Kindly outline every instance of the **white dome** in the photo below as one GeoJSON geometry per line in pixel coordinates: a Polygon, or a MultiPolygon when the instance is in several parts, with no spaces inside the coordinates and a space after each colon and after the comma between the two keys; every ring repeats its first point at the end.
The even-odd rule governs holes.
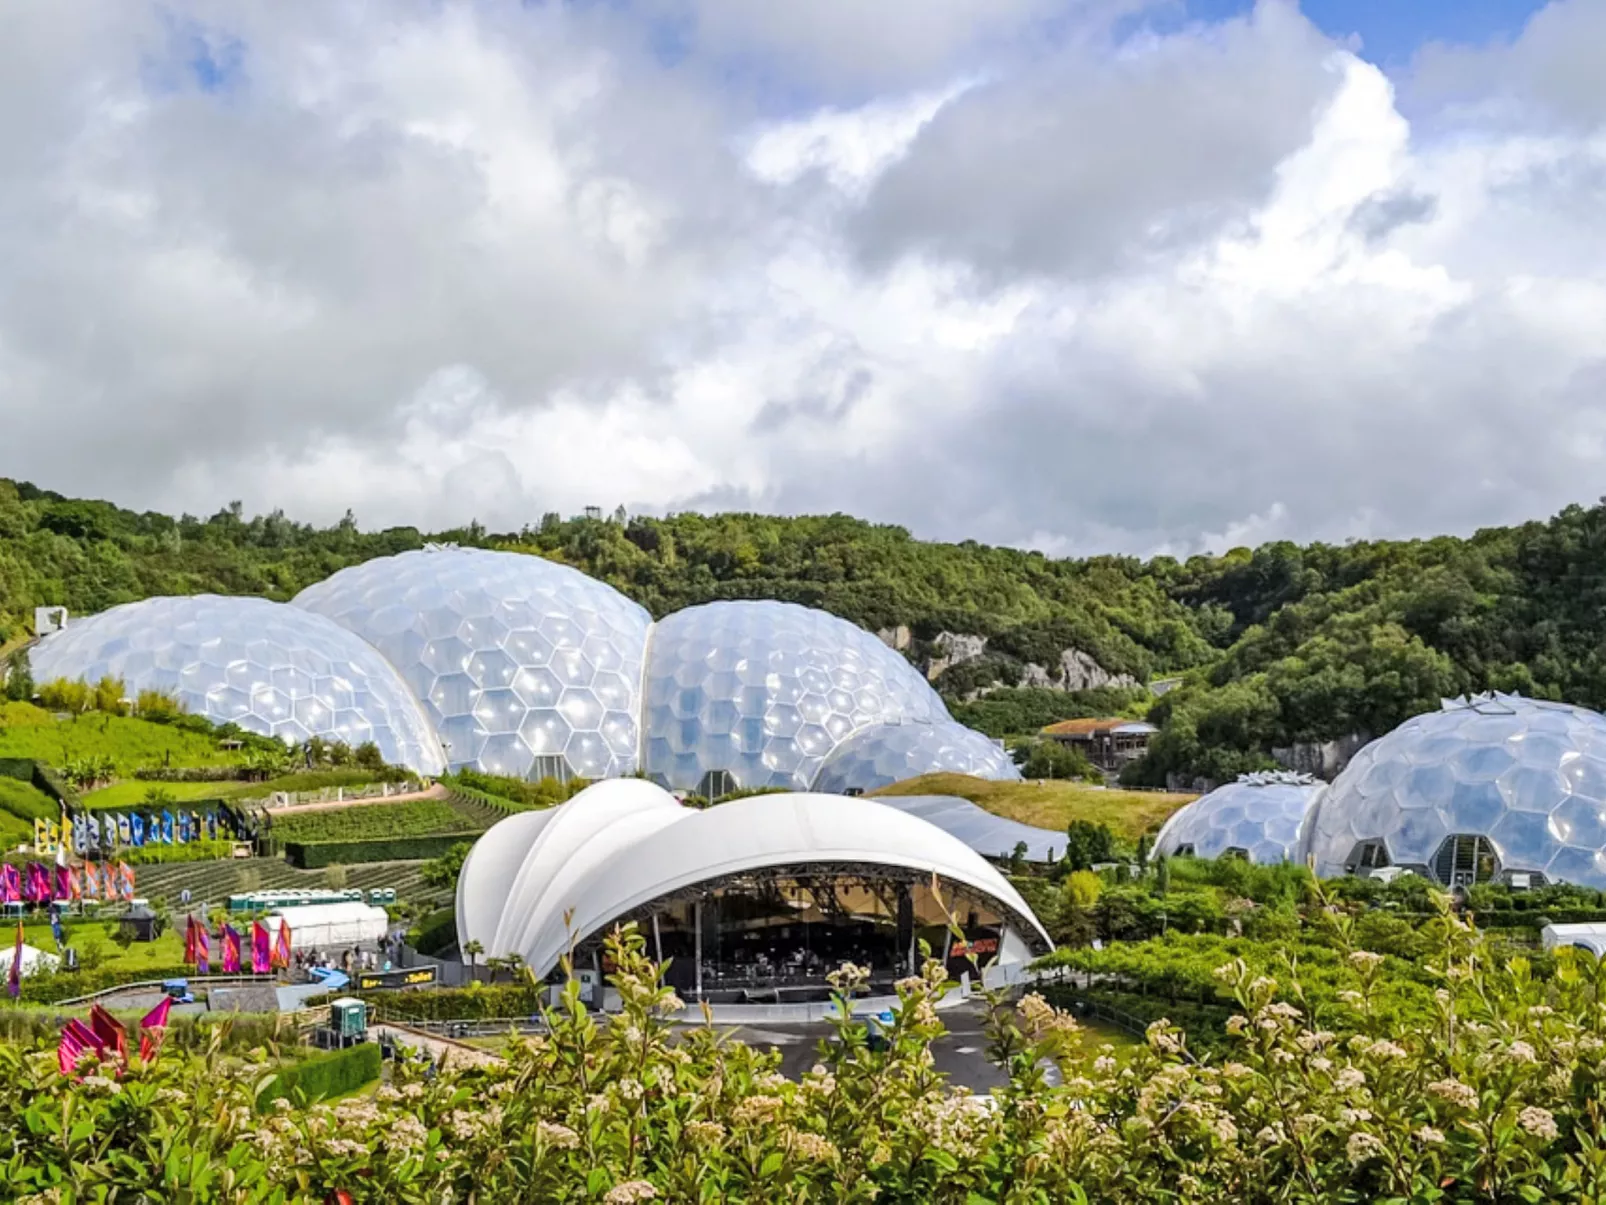
{"type": "Polygon", "coordinates": [[[352,566],[300,592],[293,604],[328,617],[366,639],[389,658],[426,708],[446,745],[450,766],[518,777],[606,777],[631,774],[637,768],[639,692],[650,618],[645,610],[612,588],[573,569],[532,555],[434,546],[352,566]]]}
{"type": "Polygon", "coordinates": [[[1606,888],[1606,717],[1579,707],[1503,695],[1447,700],[1440,711],[1417,716],[1361,750],[1334,782],[1306,823],[1303,844],[1320,876],[1335,876],[1360,866],[1385,864],[1413,868],[1449,886],[1464,872],[1480,879],[1490,872],[1525,872],[1598,889],[1606,888]],[[1475,865],[1492,853],[1498,867],[1475,865]],[[1478,850],[1477,838],[1487,842],[1487,851],[1478,850]]]}
{"type": "Polygon", "coordinates": [[[807,791],[826,758],[846,739],[867,726],[892,721],[949,720],[944,704],[914,667],[867,631],[825,612],[774,601],[725,601],[688,608],[662,619],[653,630],[646,680],[644,768],[655,779],[675,788],[717,791],[704,781],[711,772],[727,772],[730,786],[749,788],[773,786],[807,791]]]}
{"type": "Polygon", "coordinates": [[[573,941],[584,940],[632,910],[678,890],[738,872],[810,864],[871,864],[915,870],[975,890],[1001,907],[1032,946],[1052,945],[1024,900],[996,869],[958,840],[924,821],[869,800],[810,794],[788,794],[749,798],[703,810],[686,808],[660,788],[641,780],[617,780],[593,785],[550,812],[519,814],[497,824],[476,842],[460,872],[457,905],[459,943],[478,941],[487,956],[519,955],[538,976],[550,971],[573,941]]]}
{"type": "Polygon", "coordinates": [[[1298,860],[1300,827],[1312,803],[1318,799],[1325,785],[1309,776],[1274,772],[1247,774],[1185,805],[1167,819],[1155,840],[1152,853],[1157,856],[1171,856],[1181,853],[1210,860],[1232,851],[1259,865],[1298,860]]]}
{"type": "Polygon", "coordinates": [[[121,679],[129,693],[152,689],[174,694],[187,710],[216,722],[231,722],[246,730],[296,743],[314,737],[356,745],[372,740],[387,762],[427,774],[441,773],[445,765],[438,736],[397,671],[377,650],[339,625],[305,610],[259,598],[202,595],[146,599],[71,622],[64,630],[44,637],[29,653],[36,681],[121,679]]]}
{"type": "Polygon", "coordinates": [[[866,792],[925,774],[947,772],[1000,781],[1019,781],[1021,774],[1003,747],[984,735],[951,720],[884,723],[865,728],[841,743],[826,760],[812,788],[821,793],[842,793],[855,789],[866,792]]]}

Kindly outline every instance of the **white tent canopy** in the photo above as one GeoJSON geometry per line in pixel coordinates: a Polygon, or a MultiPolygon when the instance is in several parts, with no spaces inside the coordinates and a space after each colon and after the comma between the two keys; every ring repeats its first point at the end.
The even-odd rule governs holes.
{"type": "Polygon", "coordinates": [[[545,812],[518,814],[497,824],[474,845],[460,872],[457,897],[459,942],[478,941],[487,956],[520,955],[537,974],[546,974],[575,938],[584,939],[624,913],[689,886],[734,873],[803,864],[868,864],[932,875],[979,892],[1013,916],[1025,942],[1051,948],[1049,938],[1016,890],[997,870],[959,840],[926,821],[871,800],[804,793],[755,796],[702,811],[683,807],[667,792],[645,780],[621,779],[594,784],[563,805],[545,812]]]}
{"type": "Polygon", "coordinates": [[[371,945],[383,939],[389,928],[388,916],[383,908],[358,902],[337,903],[285,907],[269,916],[266,922],[270,932],[276,937],[281,919],[289,923],[292,949],[332,949],[357,945],[371,945]]]}
{"type": "Polygon", "coordinates": [[[1544,927],[1541,934],[1543,947],[1548,950],[1564,947],[1576,947],[1590,952],[1598,958],[1606,953],[1606,923],[1597,922],[1553,924],[1544,927]]]}
{"type": "MultiPolygon", "coordinates": [[[[57,956],[25,943],[22,947],[21,975],[25,976],[57,969],[60,961],[57,956]]],[[[0,976],[9,975],[11,969],[15,948],[13,944],[7,943],[0,947],[0,976]]]]}

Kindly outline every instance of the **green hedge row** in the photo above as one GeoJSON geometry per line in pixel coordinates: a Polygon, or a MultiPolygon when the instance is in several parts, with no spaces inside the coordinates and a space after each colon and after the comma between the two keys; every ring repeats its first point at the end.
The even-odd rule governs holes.
{"type": "MultiPolygon", "coordinates": [[[[79,800],[75,791],[56,775],[50,767],[31,759],[13,758],[0,758],[0,776],[16,779],[28,783],[55,801],[58,805],[63,802],[73,807],[79,806],[79,800]]],[[[54,819],[59,810],[49,818],[54,819]]]]}
{"type": "Polygon", "coordinates": [[[256,1108],[263,1113],[278,1099],[294,1100],[294,1093],[299,1091],[309,1103],[354,1091],[376,1080],[381,1072],[382,1058],[379,1046],[370,1042],[314,1056],[302,1061],[282,1067],[256,1097],[256,1108]]]}
{"type": "MultiPolygon", "coordinates": [[[[493,1019],[526,1018],[537,1014],[546,990],[544,985],[538,988],[525,982],[508,983],[504,973],[504,982],[495,985],[482,983],[462,988],[446,988],[424,991],[414,990],[371,993],[366,997],[377,1014],[394,1021],[493,1019]]],[[[488,974],[481,962],[479,974],[488,974]]]]}
{"type": "MultiPolygon", "coordinates": [[[[93,971],[62,971],[29,975],[22,978],[19,1002],[23,1004],[53,1004],[63,1000],[74,999],[128,983],[192,977],[194,973],[193,968],[180,964],[175,966],[143,968],[134,973],[126,969],[104,968],[93,971]]],[[[221,954],[214,959],[213,965],[216,970],[221,971],[221,954]]],[[[44,948],[53,950],[53,944],[44,948]]]]}
{"type": "Polygon", "coordinates": [[[340,842],[285,842],[282,848],[285,858],[293,866],[303,869],[315,869],[337,863],[350,864],[386,861],[421,860],[441,857],[456,844],[472,839],[472,835],[460,833],[403,838],[340,842]]]}

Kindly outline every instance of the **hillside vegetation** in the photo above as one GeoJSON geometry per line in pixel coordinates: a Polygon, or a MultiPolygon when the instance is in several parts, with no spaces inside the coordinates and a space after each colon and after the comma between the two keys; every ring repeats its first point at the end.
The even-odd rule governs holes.
{"type": "MultiPolygon", "coordinates": [[[[61,602],[78,614],[157,594],[207,591],[283,598],[347,565],[440,540],[526,552],[573,565],[614,585],[658,614],[720,598],[779,598],[825,608],[895,640],[917,664],[942,670],[937,681],[964,718],[1000,736],[1095,707],[1141,708],[1141,698],[994,691],[995,685],[1031,687],[1031,667],[1056,667],[1069,649],[1091,658],[1108,676],[1185,678],[1149,712],[1164,730],[1134,779],[1159,784],[1171,773],[1219,778],[1266,764],[1273,747],[1385,730],[1453,693],[1491,688],[1606,705],[1606,645],[1598,635],[1606,588],[1606,508],[1571,507],[1553,519],[1456,538],[1303,546],[1283,542],[1187,559],[1100,556],[1063,560],[1015,550],[917,541],[905,530],[837,515],[790,518],[740,514],[599,520],[546,516],[519,531],[492,533],[479,526],[428,534],[407,527],[364,533],[352,516],[327,529],[296,523],[281,513],[247,518],[236,504],[206,519],[133,512],[0,479],[0,647],[24,633],[35,605],[61,602]],[[987,639],[953,663],[953,634],[987,639]]],[[[56,750],[27,754],[60,761],[56,750]]]]}
{"type": "Polygon", "coordinates": [[[0,758],[23,758],[58,767],[82,758],[107,759],[117,774],[127,774],[136,769],[162,766],[191,767],[231,764],[240,760],[240,755],[219,750],[215,737],[172,726],[98,712],[58,719],[50,712],[22,702],[0,702],[0,758]]]}

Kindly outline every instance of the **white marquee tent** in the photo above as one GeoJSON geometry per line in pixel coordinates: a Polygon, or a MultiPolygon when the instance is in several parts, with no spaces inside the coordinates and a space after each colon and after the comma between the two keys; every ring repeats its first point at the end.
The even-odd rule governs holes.
{"type": "Polygon", "coordinates": [[[385,937],[389,927],[388,915],[383,908],[358,902],[285,907],[269,916],[266,923],[271,934],[277,935],[281,918],[289,923],[292,949],[335,949],[357,945],[373,945],[385,937]]]}

